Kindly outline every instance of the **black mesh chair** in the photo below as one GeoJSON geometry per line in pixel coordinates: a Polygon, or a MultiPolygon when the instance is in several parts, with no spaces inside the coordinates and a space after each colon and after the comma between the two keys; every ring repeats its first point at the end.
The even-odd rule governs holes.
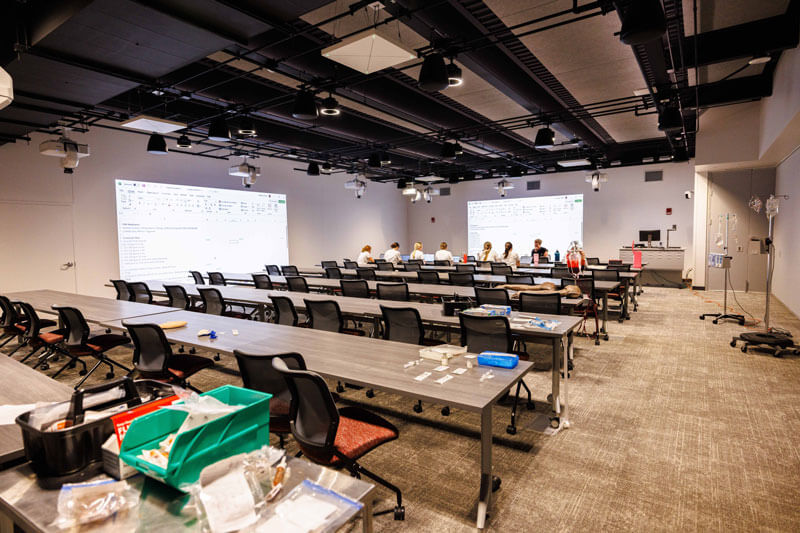
{"type": "Polygon", "coordinates": [[[270,275],[281,275],[281,271],[279,267],[276,265],[265,265],[266,272],[270,275]]]}
{"type": "Polygon", "coordinates": [[[310,293],[309,288],[305,278],[298,276],[285,276],[286,283],[289,291],[295,292],[310,293]]]}
{"type": "Polygon", "coordinates": [[[595,257],[587,257],[586,259],[587,265],[600,265],[600,261],[599,258],[595,257]]]}
{"type": "Polygon", "coordinates": [[[357,267],[356,270],[358,278],[362,280],[377,280],[376,274],[374,269],[365,267],[357,267]]]}
{"type": "Polygon", "coordinates": [[[343,279],[342,270],[337,267],[325,267],[325,277],[329,279],[343,279]]]}
{"type": "Polygon", "coordinates": [[[554,267],[551,272],[551,277],[558,279],[568,278],[572,278],[573,275],[568,268],[564,267],[554,267]]]}
{"type": "Polygon", "coordinates": [[[286,265],[288,266],[282,266],[281,269],[283,275],[286,276],[299,276],[299,272],[296,266],[290,265],[286,265]]]}
{"type": "Polygon", "coordinates": [[[513,269],[508,265],[504,263],[491,263],[491,271],[492,275],[508,275],[513,274],[513,269]]]}
{"type": "Polygon", "coordinates": [[[404,265],[405,269],[405,271],[414,271],[419,272],[421,269],[421,263],[417,263],[415,262],[413,263],[409,261],[409,262],[404,265]]]}
{"type": "Polygon", "coordinates": [[[354,476],[364,475],[396,493],[397,504],[393,510],[395,520],[404,520],[404,510],[401,491],[397,487],[361,466],[357,461],[365,454],[381,445],[396,439],[399,433],[396,427],[386,420],[365,410],[355,407],[348,407],[338,410],[323,378],[312,372],[300,370],[292,370],[279,358],[274,358],[272,362],[274,368],[284,376],[291,395],[289,414],[289,424],[291,432],[304,456],[315,463],[335,468],[345,468],[354,476]]]}
{"type": "Polygon", "coordinates": [[[471,255],[468,255],[467,257],[467,261],[470,262],[474,262],[476,261],[476,257],[471,255]]]}
{"type": "Polygon", "coordinates": [[[534,278],[532,275],[527,275],[519,274],[515,275],[513,274],[511,275],[506,275],[506,279],[507,283],[512,284],[535,285],[534,278]]]}
{"type": "MultiPolygon", "coordinates": [[[[479,354],[485,351],[495,351],[507,353],[515,353],[521,360],[529,360],[528,353],[515,351],[514,340],[511,333],[508,318],[504,316],[473,316],[461,313],[459,317],[461,332],[461,346],[466,346],[469,352],[479,354]]],[[[535,406],[532,400],[531,391],[521,378],[517,384],[511,415],[511,423],[507,428],[507,432],[512,435],[516,433],[516,414],[519,398],[520,388],[523,387],[527,393],[527,408],[532,410],[535,406]]]]}
{"type": "Polygon", "coordinates": [[[251,274],[254,284],[255,288],[260,289],[271,290],[275,290],[271,280],[270,276],[267,274],[251,274]]]}
{"type": "Polygon", "coordinates": [[[520,312],[535,313],[554,314],[556,315],[561,314],[561,293],[524,293],[519,294],[520,312]]]}
{"type": "Polygon", "coordinates": [[[313,329],[341,333],[358,336],[365,336],[364,332],[357,329],[345,327],[341,310],[337,302],[333,300],[314,300],[304,299],[306,311],[309,317],[309,327],[313,329]]]}
{"type": "Polygon", "coordinates": [[[621,272],[630,272],[631,268],[631,264],[611,264],[607,265],[607,270],[615,270],[621,272]]]}
{"type": "Polygon", "coordinates": [[[126,336],[114,334],[106,334],[90,337],[90,329],[82,313],[76,308],[64,306],[52,306],[57,312],[65,330],[64,334],[66,349],[70,356],[71,360],[55,373],[52,377],[56,377],[69,366],[74,366],[76,359],[87,356],[94,357],[97,361],[93,368],[76,384],[75,389],[79,389],[84,382],[95,372],[101,364],[110,367],[105,379],[110,379],[114,377],[114,365],[124,370],[127,375],[131,370],[110,358],[105,354],[110,350],[130,343],[130,339],[126,336]]]}
{"type": "Polygon", "coordinates": [[[492,262],[490,261],[476,261],[477,267],[480,268],[491,268],[492,262]]]}
{"type": "Polygon", "coordinates": [[[251,318],[249,314],[243,312],[233,311],[231,305],[227,303],[218,289],[209,287],[210,288],[197,288],[203,302],[202,307],[203,311],[207,314],[213,315],[230,317],[243,319],[247,319],[251,318]]]}
{"type": "MultiPolygon", "coordinates": [[[[0,295],[0,310],[2,310],[2,316],[0,319],[0,341],[4,341],[0,345],[0,349],[13,340],[18,339],[21,343],[22,336],[27,326],[27,320],[19,314],[17,308],[7,297],[0,295]]],[[[13,353],[22,346],[17,346],[13,353]]],[[[51,321],[51,326],[56,324],[51,321]]]]}
{"type": "Polygon", "coordinates": [[[438,271],[424,271],[420,270],[417,274],[418,280],[420,283],[427,284],[440,284],[441,282],[438,271]]]}
{"type": "Polygon", "coordinates": [[[337,268],[338,266],[337,261],[333,260],[328,260],[330,261],[321,261],[321,266],[323,269],[330,268],[337,268]]]}
{"type": "Polygon", "coordinates": [[[208,272],[209,285],[214,285],[223,286],[227,285],[226,280],[224,276],[221,272],[208,272]]]}
{"type": "Polygon", "coordinates": [[[424,260],[420,259],[410,259],[405,263],[409,264],[413,264],[420,265],[424,264],[424,260]]]}
{"type": "Polygon", "coordinates": [[[409,301],[409,291],[407,283],[377,283],[376,288],[376,294],[377,298],[382,300],[405,301],[409,301]]]}
{"type": "Polygon", "coordinates": [[[131,297],[127,282],[123,280],[110,280],[116,292],[116,300],[130,301],[131,297]]]}
{"type": "Polygon", "coordinates": [[[508,290],[501,288],[492,288],[476,287],[475,290],[476,301],[478,305],[498,305],[509,306],[511,305],[508,290]]]}
{"type": "Polygon", "coordinates": [[[451,266],[451,261],[449,260],[434,260],[434,265],[437,266],[451,266]]]}
{"type": "Polygon", "coordinates": [[[456,272],[468,272],[475,273],[476,271],[476,266],[473,264],[457,264],[455,265],[456,269],[456,272]]]}
{"type": "Polygon", "coordinates": [[[161,305],[166,305],[168,301],[160,301],[154,302],[152,293],[145,282],[129,282],[128,286],[130,294],[130,301],[142,303],[161,305]]]}
{"type": "Polygon", "coordinates": [[[190,271],[190,275],[192,276],[194,284],[198,285],[202,285],[205,284],[205,280],[202,274],[198,271],[190,271]]]}
{"type": "Polygon", "coordinates": [[[343,262],[345,269],[354,270],[358,270],[359,268],[357,262],[347,259],[346,258],[343,262]]]}
{"type": "MultiPolygon", "coordinates": [[[[65,338],[66,329],[54,330],[47,332],[42,331],[43,328],[42,321],[31,304],[24,302],[17,302],[26,320],[26,325],[22,337],[22,344],[16,348],[24,346],[30,347],[31,351],[19,361],[23,363],[43,349],[44,351],[37,361],[33,368],[39,367],[43,370],[47,370],[49,366],[47,361],[52,357],[58,354],[63,354],[69,356],[68,352],[60,346],[65,338]]],[[[83,365],[82,375],[86,374],[86,366],[83,361],[75,360],[83,365]]]]}
{"type": "Polygon", "coordinates": [[[162,328],[156,324],[131,324],[123,321],[122,325],[127,329],[134,346],[133,359],[134,369],[145,379],[151,379],[176,384],[182,387],[201,392],[189,383],[188,379],[199,371],[214,365],[211,359],[200,356],[186,354],[174,355],[170,344],[162,328]]]}
{"type": "Polygon", "coordinates": [[[270,296],[273,308],[273,313],[274,323],[281,325],[307,327],[307,324],[299,324],[299,317],[295,307],[291,299],[283,296],[270,296]]]}
{"type": "Polygon", "coordinates": [[[377,266],[377,270],[382,271],[394,271],[395,269],[393,263],[387,262],[379,262],[381,263],[376,263],[377,266]]]}
{"type": "Polygon", "coordinates": [[[470,272],[451,272],[448,276],[449,281],[451,285],[465,286],[469,286],[474,287],[475,284],[474,279],[474,274],[470,272]]]}
{"type": "Polygon", "coordinates": [[[608,265],[621,264],[624,262],[620,259],[609,259],[608,261],[608,265]]]}
{"type": "Polygon", "coordinates": [[[168,300],[167,306],[187,310],[192,310],[191,301],[184,287],[180,285],[164,285],[164,290],[167,292],[168,300]]]}
{"type": "Polygon", "coordinates": [[[363,280],[341,280],[340,285],[342,296],[364,298],[370,298],[370,289],[367,281],[363,280]]]}

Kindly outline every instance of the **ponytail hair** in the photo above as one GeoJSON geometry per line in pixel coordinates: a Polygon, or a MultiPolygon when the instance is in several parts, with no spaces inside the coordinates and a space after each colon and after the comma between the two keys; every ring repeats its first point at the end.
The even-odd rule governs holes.
{"type": "Polygon", "coordinates": [[[505,258],[507,258],[509,253],[513,247],[511,242],[506,242],[505,245],[505,250],[503,256],[505,258]]]}

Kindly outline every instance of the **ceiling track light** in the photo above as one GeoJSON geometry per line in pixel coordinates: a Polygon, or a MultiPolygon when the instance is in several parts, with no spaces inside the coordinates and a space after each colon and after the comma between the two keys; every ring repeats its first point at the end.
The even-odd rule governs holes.
{"type": "Polygon", "coordinates": [[[320,113],[327,116],[337,116],[341,114],[337,100],[329,93],[329,96],[323,100],[320,109],[320,113]]]}
{"type": "Polygon", "coordinates": [[[543,149],[552,148],[555,144],[555,132],[547,125],[537,131],[534,143],[535,148],[539,149],[543,149]]]}
{"type": "Polygon", "coordinates": [[[231,140],[229,128],[226,120],[222,117],[218,117],[209,125],[207,139],[215,141],[226,142],[231,140]]]}
{"type": "Polygon", "coordinates": [[[624,43],[630,45],[643,44],[661,38],[666,32],[666,17],[660,0],[637,0],[629,2],[622,16],[622,25],[620,33],[620,40],[624,43]]]}
{"type": "Polygon", "coordinates": [[[255,126],[251,118],[245,118],[238,128],[237,131],[240,136],[251,137],[256,137],[257,133],[255,126]]]}
{"type": "Polygon", "coordinates": [[[185,148],[187,149],[192,147],[191,141],[187,135],[186,134],[182,134],[178,139],[176,145],[180,148],[185,148]]]}
{"type": "Polygon", "coordinates": [[[673,132],[682,130],[683,126],[683,119],[680,111],[678,107],[673,105],[670,105],[663,108],[658,115],[658,131],[673,132]]]}
{"type": "Polygon", "coordinates": [[[330,162],[324,162],[321,166],[321,170],[320,168],[321,173],[326,174],[331,174],[332,170],[332,166],[330,162]]]}
{"type": "Polygon", "coordinates": [[[304,120],[313,120],[318,118],[319,112],[313,94],[306,90],[302,90],[296,95],[292,111],[292,116],[297,119],[304,120]]]}
{"type": "Polygon", "coordinates": [[[454,87],[459,86],[463,84],[463,76],[461,68],[456,65],[451,57],[451,62],[446,66],[446,70],[448,81],[448,87],[454,87]]]}
{"type": "Polygon", "coordinates": [[[446,89],[449,85],[447,68],[443,56],[438,53],[434,53],[425,57],[420,71],[418,84],[421,89],[430,92],[440,91],[446,89]]]}
{"type": "Polygon", "coordinates": [[[161,134],[154,133],[150,135],[147,145],[147,152],[151,154],[158,155],[164,155],[168,153],[168,149],[164,138],[161,134]]]}
{"type": "Polygon", "coordinates": [[[320,174],[320,168],[318,163],[314,161],[310,161],[307,170],[307,175],[312,176],[319,176],[320,174]]]}

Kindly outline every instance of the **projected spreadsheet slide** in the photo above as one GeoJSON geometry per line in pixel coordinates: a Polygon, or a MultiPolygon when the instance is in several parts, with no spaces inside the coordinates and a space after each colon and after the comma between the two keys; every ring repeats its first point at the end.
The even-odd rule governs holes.
{"type": "Polygon", "coordinates": [[[116,180],[116,191],[120,278],[128,281],[150,279],[186,280],[190,270],[198,270],[204,273],[210,270],[242,272],[263,270],[265,264],[288,264],[288,250],[286,195],[279,194],[209,188],[123,180],[116,180]]]}
{"type": "Polygon", "coordinates": [[[583,194],[535,197],[478,201],[472,201],[467,203],[468,219],[468,254],[477,255],[482,250],[484,242],[489,241],[498,253],[502,253],[506,240],[513,243],[515,251],[521,256],[530,254],[536,238],[541,238],[545,247],[553,254],[557,250],[565,251],[571,241],[576,240],[582,243],[583,227],[583,194]]]}

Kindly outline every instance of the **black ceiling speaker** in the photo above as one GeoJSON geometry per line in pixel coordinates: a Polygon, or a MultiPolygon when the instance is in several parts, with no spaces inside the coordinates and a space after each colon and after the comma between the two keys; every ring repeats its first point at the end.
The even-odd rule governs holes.
{"type": "Polygon", "coordinates": [[[630,45],[643,44],[659,38],[666,32],[666,17],[660,0],[632,0],[622,15],[622,25],[620,33],[620,38],[623,43],[630,45]]]}
{"type": "Polygon", "coordinates": [[[307,91],[302,91],[297,94],[292,111],[292,116],[297,119],[306,120],[313,120],[318,118],[319,114],[313,94],[307,91]]]}
{"type": "Polygon", "coordinates": [[[682,116],[679,109],[675,106],[667,106],[659,113],[658,120],[658,129],[661,131],[665,131],[669,132],[681,130],[683,127],[683,123],[682,116]]]}
{"type": "Polygon", "coordinates": [[[320,111],[323,115],[334,116],[339,115],[340,113],[339,105],[336,99],[331,95],[323,100],[320,111]]]}
{"type": "Polygon", "coordinates": [[[209,140],[220,141],[230,141],[230,134],[228,125],[224,118],[220,117],[212,122],[209,127],[207,136],[209,140]]]}
{"type": "Polygon", "coordinates": [[[182,134],[178,139],[176,144],[180,148],[191,148],[192,146],[191,141],[186,134],[182,134]]]}
{"type": "Polygon", "coordinates": [[[153,133],[149,138],[147,145],[147,152],[151,154],[163,155],[168,153],[168,151],[165,139],[161,134],[153,133]]]}
{"type": "Polygon", "coordinates": [[[420,71],[418,84],[421,89],[430,92],[445,90],[449,85],[448,74],[444,59],[442,55],[438,53],[434,53],[425,57],[420,71]]]}
{"type": "Polygon", "coordinates": [[[537,131],[534,144],[536,148],[547,148],[552,147],[555,143],[555,132],[548,127],[543,127],[537,131]]]}
{"type": "Polygon", "coordinates": [[[447,74],[448,78],[448,84],[450,87],[459,86],[463,84],[463,78],[462,71],[452,60],[446,67],[447,74]]]}
{"type": "Polygon", "coordinates": [[[373,152],[369,157],[367,163],[369,167],[376,168],[380,168],[381,166],[381,158],[379,153],[377,152],[373,152]]]}
{"type": "Polygon", "coordinates": [[[247,116],[241,123],[238,128],[238,134],[242,136],[253,137],[257,135],[257,131],[254,122],[247,116]]]}
{"type": "Polygon", "coordinates": [[[452,143],[447,142],[442,145],[441,152],[440,156],[444,159],[455,159],[457,154],[456,145],[452,143]]]}
{"type": "Polygon", "coordinates": [[[319,165],[317,162],[311,161],[308,166],[307,173],[307,175],[312,176],[319,176],[320,174],[320,170],[319,165]]]}

